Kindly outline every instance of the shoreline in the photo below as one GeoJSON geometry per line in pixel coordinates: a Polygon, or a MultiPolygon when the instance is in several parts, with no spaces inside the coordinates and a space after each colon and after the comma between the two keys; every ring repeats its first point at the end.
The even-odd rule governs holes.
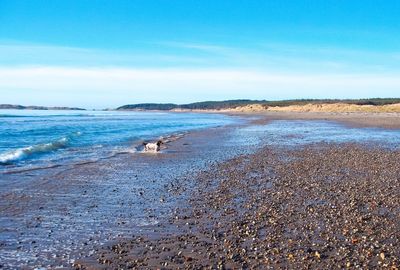
{"type": "Polygon", "coordinates": [[[349,127],[362,128],[368,127],[372,128],[395,129],[400,129],[400,113],[387,113],[353,112],[343,113],[345,112],[244,112],[236,113],[228,112],[227,115],[248,116],[257,116],[261,117],[260,122],[266,122],[276,120],[319,120],[332,121],[344,124],[349,127]]]}
{"type": "Polygon", "coordinates": [[[326,269],[334,267],[389,268],[395,269],[399,266],[400,240],[397,234],[400,218],[399,206],[400,184],[397,177],[400,173],[400,167],[397,161],[400,157],[399,149],[393,151],[376,147],[371,148],[358,144],[328,144],[320,143],[293,150],[289,149],[265,147],[253,154],[243,155],[215,165],[195,176],[197,185],[188,202],[189,207],[179,207],[165,226],[174,228],[173,232],[162,229],[152,235],[140,235],[129,240],[122,240],[102,248],[92,258],[79,260],[75,264],[76,269],[121,268],[154,268],[177,269],[219,268],[223,269],[250,268],[267,268],[326,269]],[[371,167],[371,159],[375,160],[371,167]]]}
{"type": "Polygon", "coordinates": [[[181,109],[179,110],[120,110],[118,111],[159,112],[184,113],[195,113],[218,114],[223,114],[231,116],[248,117],[260,117],[260,123],[266,123],[267,121],[278,120],[320,120],[333,121],[344,124],[350,127],[362,128],[365,127],[391,129],[400,129],[400,112],[335,112],[323,111],[319,112],[305,111],[306,112],[298,111],[268,111],[264,110],[252,111],[218,110],[187,110],[181,109]]]}
{"type": "Polygon", "coordinates": [[[165,226],[174,228],[173,232],[161,229],[156,234],[136,236],[129,240],[122,240],[102,248],[92,257],[75,262],[76,269],[133,268],[197,269],[207,267],[224,269],[249,268],[294,268],[298,269],[345,268],[359,267],[366,268],[395,268],[399,266],[400,240],[397,234],[400,225],[399,200],[400,184],[397,177],[400,173],[400,167],[397,161],[400,157],[400,151],[366,147],[359,144],[330,144],[320,143],[304,147],[299,150],[265,147],[255,153],[243,155],[215,165],[195,176],[197,184],[188,202],[189,206],[178,208],[165,226]],[[375,160],[371,167],[371,159],[375,160]]]}
{"type": "Polygon", "coordinates": [[[178,139],[168,137],[168,148],[157,154],[135,153],[123,153],[94,162],[5,175],[8,185],[1,188],[0,211],[2,215],[3,237],[0,243],[2,247],[1,257],[3,267],[39,268],[44,266],[55,268],[59,267],[70,268],[75,259],[85,254],[93,253],[94,249],[119,237],[140,233],[151,232],[156,229],[181,201],[192,185],[186,180],[191,171],[198,171],[219,160],[224,160],[243,150],[227,148],[221,152],[222,147],[213,148],[213,141],[222,141],[232,129],[236,128],[238,124],[195,130],[178,139]]]}
{"type": "MultiPolygon", "coordinates": [[[[193,213],[183,212],[180,206],[191,203],[185,211],[193,211],[193,201],[208,203],[204,198],[213,199],[203,192],[213,191],[219,185],[204,178],[205,185],[195,177],[215,172],[218,167],[222,172],[240,168],[244,165],[234,160],[249,161],[270,139],[266,135],[263,125],[271,120],[252,114],[244,116],[245,120],[236,124],[193,131],[177,140],[170,142],[166,150],[156,155],[122,153],[109,159],[73,167],[66,170],[62,168],[48,169],[54,173],[43,175],[39,172],[23,173],[11,177],[22,178],[11,185],[13,189],[2,195],[1,209],[4,218],[10,218],[10,222],[14,222],[7,232],[16,235],[10,246],[11,250],[17,250],[22,261],[26,251],[29,259],[25,265],[40,267],[45,263],[54,267],[60,266],[69,267],[74,263],[76,268],[95,269],[108,268],[107,261],[98,261],[99,257],[106,248],[108,256],[115,251],[120,252],[119,248],[111,247],[140,238],[154,239],[161,237],[171,240],[171,236],[188,226],[194,230],[201,220],[196,217],[190,221],[186,217],[193,213]],[[45,229],[45,238],[36,235],[45,229]],[[29,186],[24,185],[28,179],[34,180],[29,186]],[[176,216],[177,225],[169,219],[176,216]],[[43,250],[42,245],[52,247],[43,250]]],[[[275,144],[287,151],[293,147],[280,145],[280,140],[292,140],[307,144],[301,137],[280,134],[278,129],[279,140],[275,144]]],[[[140,244],[146,242],[139,240],[139,249],[127,249],[127,253],[137,252],[148,249],[140,244]]],[[[329,129],[340,129],[347,132],[345,127],[337,125],[330,125],[320,122],[329,129]]],[[[244,174],[233,171],[233,175],[239,176],[244,174]]],[[[282,126],[281,129],[290,130],[290,126],[282,126]]],[[[198,211],[208,213],[211,208],[198,211]]],[[[296,147],[293,153],[302,148],[296,147]]],[[[226,191],[220,189],[221,195],[226,191]]],[[[173,238],[175,242],[179,243],[178,239],[173,238]]],[[[238,186],[234,182],[232,188],[238,186]]],[[[158,267],[166,267],[157,263],[158,267]]],[[[240,118],[245,115],[235,115],[240,118]]],[[[256,172],[252,177],[258,177],[256,172]]]]}
{"type": "MultiPolygon", "coordinates": [[[[399,149],[382,148],[379,144],[357,143],[330,143],[321,142],[297,147],[275,146],[264,146],[257,150],[212,165],[206,169],[189,175],[187,180],[193,185],[185,199],[187,206],[175,208],[166,221],[151,232],[139,234],[129,238],[120,238],[100,248],[91,256],[85,256],[74,263],[76,269],[136,268],[141,269],[179,269],[218,268],[224,269],[251,268],[274,269],[278,268],[315,269],[365,267],[363,268],[399,267],[400,249],[400,238],[391,238],[400,228],[399,196],[400,184],[397,177],[400,173],[400,167],[397,161],[400,157],[399,149]]],[[[251,125],[263,124],[280,119],[276,116],[268,118],[258,117],[251,121],[251,125]]],[[[247,114],[253,118],[257,114],[247,114]]],[[[372,121],[368,127],[377,123],[372,121]]],[[[180,182],[185,186],[189,182],[180,182]]]]}

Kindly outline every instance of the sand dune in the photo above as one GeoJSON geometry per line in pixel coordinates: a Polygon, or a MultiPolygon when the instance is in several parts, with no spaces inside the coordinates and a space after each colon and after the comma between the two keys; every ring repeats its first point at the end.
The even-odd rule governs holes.
{"type": "Polygon", "coordinates": [[[241,112],[259,112],[266,111],[289,112],[368,112],[381,113],[396,112],[400,112],[400,103],[388,105],[375,106],[373,105],[360,105],[340,103],[335,103],[331,104],[315,104],[297,105],[293,105],[281,107],[275,106],[264,106],[259,104],[255,104],[238,107],[226,111],[241,112]]]}

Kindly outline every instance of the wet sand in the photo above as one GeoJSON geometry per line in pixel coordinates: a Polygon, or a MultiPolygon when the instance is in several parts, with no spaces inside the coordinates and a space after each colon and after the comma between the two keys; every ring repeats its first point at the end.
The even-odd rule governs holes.
{"type": "MultiPolygon", "coordinates": [[[[250,154],[243,154],[229,160],[211,166],[205,170],[188,176],[193,186],[183,205],[175,208],[167,222],[160,224],[151,232],[138,234],[130,238],[117,240],[102,247],[98,247],[93,255],[83,257],[74,264],[76,269],[276,269],[398,269],[400,260],[400,148],[364,143],[325,143],[321,142],[297,147],[265,146],[250,154]]],[[[386,124],[375,125],[374,120],[367,125],[384,127],[386,124]]],[[[269,122],[268,117],[262,121],[269,122]]]]}
{"type": "Polygon", "coordinates": [[[215,162],[228,159],[238,154],[249,151],[247,144],[239,147],[233,147],[228,143],[214,147],[214,142],[236,140],[230,135],[237,126],[227,126],[191,132],[183,137],[166,140],[165,148],[160,154],[123,153],[96,161],[89,161],[78,164],[26,171],[18,171],[0,175],[0,266],[7,269],[31,269],[43,267],[51,269],[61,267],[70,268],[75,259],[95,253],[96,248],[120,237],[130,237],[138,233],[149,233],[155,230],[168,219],[175,207],[185,202],[186,196],[193,186],[189,176],[215,162]]]}
{"type": "Polygon", "coordinates": [[[399,163],[400,151],[349,144],[340,145],[320,144],[307,147],[299,151],[265,148],[254,154],[242,156],[220,164],[197,176],[198,187],[186,207],[178,209],[168,225],[175,228],[175,233],[141,236],[117,243],[101,250],[91,260],[76,262],[77,269],[118,269],[135,268],[196,269],[202,268],[223,269],[283,269],[339,269],[360,267],[364,269],[398,269],[400,254],[400,168],[399,163]]]}
{"type": "Polygon", "coordinates": [[[373,127],[389,129],[400,129],[400,113],[379,113],[357,112],[286,112],[276,112],[271,111],[267,112],[243,112],[227,113],[233,115],[253,117],[258,116],[259,118],[259,123],[264,123],[275,120],[320,120],[333,121],[344,124],[351,127],[373,127]]]}

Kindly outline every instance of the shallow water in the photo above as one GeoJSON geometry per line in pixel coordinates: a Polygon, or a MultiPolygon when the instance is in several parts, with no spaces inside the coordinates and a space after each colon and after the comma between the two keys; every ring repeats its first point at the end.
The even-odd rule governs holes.
{"type": "Polygon", "coordinates": [[[222,115],[186,113],[138,112],[98,111],[40,111],[18,110],[0,110],[0,171],[8,170],[17,168],[22,169],[59,165],[72,162],[95,159],[123,151],[133,151],[135,142],[139,141],[191,130],[225,125],[232,122],[232,118],[222,115]]]}
{"type": "Polygon", "coordinates": [[[358,143],[383,146],[395,148],[400,146],[400,130],[391,130],[379,128],[351,128],[335,122],[314,120],[309,121],[297,120],[277,120],[271,122],[266,125],[253,125],[236,131],[237,138],[243,138],[243,143],[252,144],[257,144],[261,143],[272,146],[284,146],[291,147],[323,142],[332,143],[358,143]],[[252,132],[254,141],[249,141],[247,135],[252,132]]]}
{"type": "MultiPolygon", "coordinates": [[[[294,147],[319,142],[359,142],[373,145],[377,144],[392,147],[398,147],[400,142],[400,131],[369,128],[364,129],[350,128],[332,122],[320,121],[274,121],[266,125],[249,125],[241,124],[225,127],[213,127],[190,133],[178,140],[171,142],[161,154],[123,153],[93,162],[77,164],[65,162],[62,166],[45,169],[8,174],[2,174],[2,184],[0,188],[0,260],[4,266],[11,268],[48,266],[52,268],[59,266],[69,266],[73,260],[84,254],[90,254],[97,247],[119,237],[130,237],[134,234],[166,229],[163,225],[168,218],[173,216],[175,207],[184,205],[186,197],[195,183],[194,179],[196,172],[206,169],[211,164],[229,159],[238,155],[253,152],[263,145],[294,147]]],[[[213,115],[208,115],[204,117],[208,122],[221,124],[219,118],[214,122],[213,115]]],[[[196,115],[189,114],[185,120],[197,121],[196,115]]],[[[111,144],[111,150],[119,144],[111,144]]]]}

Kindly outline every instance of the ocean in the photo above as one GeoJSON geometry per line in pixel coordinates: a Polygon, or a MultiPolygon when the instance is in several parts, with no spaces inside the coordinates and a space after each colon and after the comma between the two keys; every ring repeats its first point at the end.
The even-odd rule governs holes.
{"type": "Polygon", "coordinates": [[[105,158],[121,152],[136,152],[142,141],[158,139],[167,136],[180,135],[184,132],[229,124],[233,122],[232,118],[223,115],[190,113],[179,113],[115,111],[47,111],[25,110],[0,110],[0,171],[36,168],[61,165],[76,162],[80,162],[105,158]]]}

